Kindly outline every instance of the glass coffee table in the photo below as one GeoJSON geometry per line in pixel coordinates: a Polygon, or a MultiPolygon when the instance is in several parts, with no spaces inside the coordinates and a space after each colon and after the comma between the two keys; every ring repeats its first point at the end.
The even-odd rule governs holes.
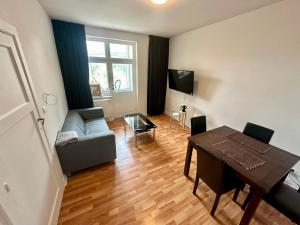
{"type": "Polygon", "coordinates": [[[137,137],[139,134],[143,134],[148,132],[152,132],[150,131],[153,130],[153,142],[155,138],[155,130],[157,126],[151,122],[148,118],[141,113],[134,113],[132,114],[128,114],[123,116],[124,124],[124,128],[125,134],[126,136],[126,126],[127,126],[133,131],[135,138],[135,145],[137,148],[137,137]]]}

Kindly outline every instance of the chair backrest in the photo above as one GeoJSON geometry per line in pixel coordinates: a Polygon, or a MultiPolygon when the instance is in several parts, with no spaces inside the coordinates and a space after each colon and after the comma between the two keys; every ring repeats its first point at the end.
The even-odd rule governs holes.
{"type": "Polygon", "coordinates": [[[206,116],[197,116],[199,117],[195,117],[191,118],[191,135],[195,135],[201,133],[206,132],[207,127],[206,126],[206,116]]]}
{"type": "Polygon", "coordinates": [[[261,141],[268,144],[270,141],[274,133],[274,131],[268,128],[264,127],[251,123],[248,122],[245,127],[243,133],[251,137],[261,141]]]}
{"type": "Polygon", "coordinates": [[[224,182],[226,166],[225,161],[211,154],[211,153],[200,147],[197,150],[197,172],[202,181],[208,185],[215,193],[219,193],[222,191],[224,182]]]}

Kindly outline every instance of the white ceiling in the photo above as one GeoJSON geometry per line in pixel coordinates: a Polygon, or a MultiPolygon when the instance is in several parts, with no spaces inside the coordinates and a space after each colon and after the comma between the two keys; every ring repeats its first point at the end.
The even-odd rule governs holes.
{"type": "Polygon", "coordinates": [[[52,18],[64,20],[72,22],[78,22],[87,25],[140,33],[157,35],[169,37],[206,25],[232,17],[279,1],[280,0],[168,0],[168,3],[164,5],[155,5],[149,0],[38,0],[52,18]]]}

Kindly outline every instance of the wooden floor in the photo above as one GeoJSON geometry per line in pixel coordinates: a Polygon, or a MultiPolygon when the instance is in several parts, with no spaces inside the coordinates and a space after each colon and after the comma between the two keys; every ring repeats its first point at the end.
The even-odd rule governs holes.
{"type": "MultiPolygon", "coordinates": [[[[214,218],[209,214],[215,195],[205,184],[200,183],[197,191],[198,197],[192,195],[193,179],[187,179],[183,174],[183,170],[189,130],[178,127],[169,129],[169,116],[150,117],[158,127],[156,133],[156,140],[152,142],[151,134],[139,136],[139,149],[135,148],[133,134],[127,131],[127,138],[124,134],[123,124],[120,119],[114,121],[109,124],[116,135],[117,149],[117,158],[114,163],[110,163],[96,167],[74,174],[70,177],[65,190],[58,225],[123,225],[127,224],[160,225],[193,224],[210,225],[218,225],[239,224],[243,212],[238,205],[231,200],[232,193],[222,196],[214,218]]],[[[288,219],[262,201],[250,225],[285,225],[292,224],[288,219]]],[[[195,173],[195,160],[194,154],[190,173],[193,178],[195,173]]],[[[241,193],[238,199],[240,205],[244,200],[246,193],[241,193]]]]}

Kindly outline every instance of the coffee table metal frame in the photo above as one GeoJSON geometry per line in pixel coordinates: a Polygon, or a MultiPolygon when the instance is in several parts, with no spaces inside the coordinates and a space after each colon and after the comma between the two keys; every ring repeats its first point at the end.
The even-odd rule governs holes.
{"type": "Polygon", "coordinates": [[[152,131],[150,130],[153,130],[152,139],[154,142],[155,138],[155,131],[157,126],[151,122],[148,118],[141,113],[134,113],[132,114],[127,114],[123,116],[123,123],[124,127],[125,137],[126,139],[126,126],[127,126],[131,129],[134,134],[135,138],[135,146],[138,147],[138,136],[147,133],[152,131]],[[140,122],[144,124],[145,125],[139,128],[134,129],[135,124],[130,124],[126,119],[130,118],[134,118],[135,117],[139,117],[140,122]]]}

